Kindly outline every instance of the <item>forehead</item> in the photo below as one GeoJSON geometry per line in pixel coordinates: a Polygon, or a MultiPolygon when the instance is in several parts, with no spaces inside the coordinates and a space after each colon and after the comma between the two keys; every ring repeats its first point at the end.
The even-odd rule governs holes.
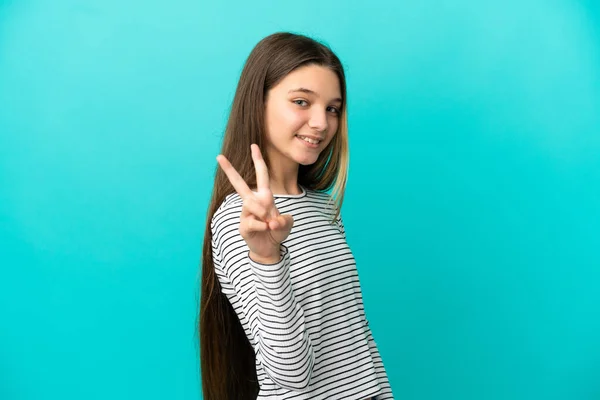
{"type": "Polygon", "coordinates": [[[333,99],[341,97],[340,84],[337,74],[329,68],[315,65],[310,65],[298,68],[290,73],[276,85],[273,89],[287,94],[290,90],[305,89],[314,92],[319,97],[321,97],[327,101],[333,99]]]}

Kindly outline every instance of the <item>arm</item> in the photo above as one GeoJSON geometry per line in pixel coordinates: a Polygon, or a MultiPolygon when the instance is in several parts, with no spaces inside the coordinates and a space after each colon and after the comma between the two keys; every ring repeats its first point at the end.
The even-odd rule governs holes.
{"type": "Polygon", "coordinates": [[[290,278],[291,255],[285,246],[280,245],[280,259],[273,263],[267,264],[267,260],[256,261],[251,258],[244,241],[240,235],[235,224],[236,217],[213,226],[213,258],[217,275],[224,292],[228,289],[230,297],[233,296],[237,304],[232,304],[240,320],[248,321],[257,343],[256,355],[268,376],[281,387],[289,390],[300,391],[308,387],[314,364],[314,355],[311,342],[305,328],[304,313],[294,296],[290,278]],[[248,279],[233,280],[227,271],[246,271],[248,279]]]}
{"type": "Polygon", "coordinates": [[[314,355],[311,342],[305,329],[304,312],[295,299],[291,286],[290,273],[291,257],[288,249],[281,245],[281,258],[277,263],[268,265],[255,262],[248,256],[249,262],[255,277],[258,312],[262,359],[266,371],[276,383],[285,388],[292,390],[301,390],[308,386],[314,363],[314,355]]]}

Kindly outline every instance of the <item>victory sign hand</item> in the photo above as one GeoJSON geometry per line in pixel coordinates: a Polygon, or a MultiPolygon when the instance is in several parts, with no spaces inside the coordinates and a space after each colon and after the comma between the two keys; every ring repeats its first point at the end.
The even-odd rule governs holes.
{"type": "Polygon", "coordinates": [[[289,236],[294,221],[292,215],[280,215],[275,205],[273,194],[270,188],[270,184],[268,170],[259,148],[256,144],[251,144],[251,152],[256,171],[257,193],[252,192],[250,188],[225,156],[221,155],[217,156],[217,161],[227,176],[232,185],[243,201],[239,230],[241,235],[250,249],[250,256],[254,261],[269,264],[275,263],[280,260],[280,244],[289,236]]]}

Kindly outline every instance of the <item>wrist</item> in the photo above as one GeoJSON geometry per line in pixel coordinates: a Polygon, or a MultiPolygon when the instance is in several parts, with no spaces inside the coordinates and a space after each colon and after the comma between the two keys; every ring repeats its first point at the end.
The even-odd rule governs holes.
{"type": "Polygon", "coordinates": [[[271,264],[277,264],[281,259],[282,258],[280,253],[278,252],[272,255],[266,256],[260,256],[256,254],[251,251],[249,251],[249,256],[251,260],[257,263],[268,265],[271,264]]]}

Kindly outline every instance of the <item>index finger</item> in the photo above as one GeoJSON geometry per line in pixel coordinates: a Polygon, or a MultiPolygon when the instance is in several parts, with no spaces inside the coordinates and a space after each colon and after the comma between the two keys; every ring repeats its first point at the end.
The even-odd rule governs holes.
{"type": "Polygon", "coordinates": [[[226,157],[222,155],[218,155],[216,158],[219,164],[223,170],[236,191],[243,199],[252,195],[252,192],[246,183],[229,161],[226,157]]]}
{"type": "Polygon", "coordinates": [[[251,148],[252,154],[256,172],[257,190],[262,189],[270,189],[268,169],[264,160],[262,154],[258,145],[252,143],[251,148]]]}

